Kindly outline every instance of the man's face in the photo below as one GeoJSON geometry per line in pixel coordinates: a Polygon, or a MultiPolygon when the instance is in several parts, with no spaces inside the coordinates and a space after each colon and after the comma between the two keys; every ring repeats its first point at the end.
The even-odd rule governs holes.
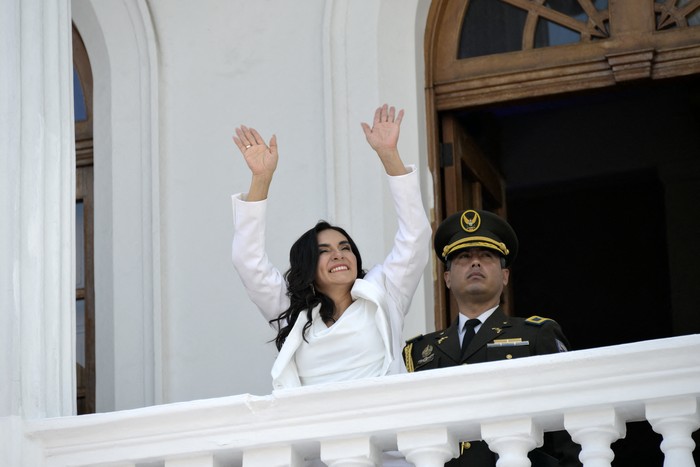
{"type": "Polygon", "coordinates": [[[480,302],[489,302],[495,299],[497,304],[504,287],[508,284],[509,270],[501,267],[501,257],[496,251],[484,248],[475,247],[463,250],[455,254],[451,259],[451,269],[444,273],[445,284],[458,299],[480,302]]]}

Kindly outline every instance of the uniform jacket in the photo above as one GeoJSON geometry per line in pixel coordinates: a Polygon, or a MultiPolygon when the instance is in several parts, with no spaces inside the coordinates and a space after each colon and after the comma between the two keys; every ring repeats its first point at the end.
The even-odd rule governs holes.
{"type": "MultiPolygon", "coordinates": [[[[561,352],[570,349],[569,344],[559,325],[553,320],[536,316],[528,318],[508,317],[499,306],[482,325],[462,356],[458,331],[459,319],[445,330],[416,337],[408,341],[404,349],[404,359],[409,372],[517,358],[561,352]]],[[[533,467],[580,466],[577,455],[580,449],[570,438],[566,432],[545,433],[545,444],[542,449],[536,449],[529,454],[533,467]]],[[[493,467],[496,462],[496,456],[483,441],[461,443],[459,457],[448,462],[445,466],[493,467]]]]}
{"type": "Polygon", "coordinates": [[[409,371],[416,371],[460,365],[465,363],[470,364],[554,353],[568,350],[569,344],[560,327],[555,321],[546,318],[532,317],[527,319],[507,316],[499,306],[483,324],[462,357],[458,332],[458,320],[445,330],[413,338],[406,345],[404,356],[409,371]],[[506,342],[507,339],[519,339],[519,342],[506,342]]]}
{"type": "MultiPolygon", "coordinates": [[[[420,192],[418,174],[414,167],[410,167],[411,173],[400,176],[388,176],[389,184],[398,218],[398,227],[392,250],[382,263],[369,270],[363,279],[357,279],[351,291],[353,298],[360,300],[367,300],[376,308],[375,319],[384,343],[385,357],[382,375],[406,372],[401,357],[403,323],[411,301],[429,257],[431,229],[423,208],[420,192]]],[[[250,298],[256,305],[266,320],[270,321],[289,307],[286,284],[282,273],[270,263],[265,252],[265,223],[266,201],[246,202],[240,194],[233,196],[234,234],[232,249],[232,259],[250,298]]],[[[294,354],[303,341],[302,330],[307,321],[306,314],[301,313],[280,351],[271,371],[274,389],[301,386],[294,360],[294,354]]]]}

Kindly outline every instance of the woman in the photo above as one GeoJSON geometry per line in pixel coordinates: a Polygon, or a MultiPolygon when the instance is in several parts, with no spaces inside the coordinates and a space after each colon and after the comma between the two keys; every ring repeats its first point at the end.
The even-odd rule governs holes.
{"type": "Polygon", "coordinates": [[[251,299],[278,332],[276,339],[279,354],[272,368],[273,387],[277,389],[405,372],[401,356],[404,317],[428,259],[431,230],[421,202],[418,176],[414,167],[406,168],[400,158],[397,146],[403,111],[397,112],[386,104],[376,110],[372,127],[365,123],[361,124],[369,144],[376,152],[387,174],[398,217],[399,226],[393,248],[382,264],[364,273],[359,251],[349,235],[341,228],[321,222],[301,236],[290,249],[290,269],[283,275],[270,263],[264,250],[265,212],[269,187],[278,162],[278,147],[274,134],[267,145],[255,129],[240,126],[233,138],[253,175],[248,193],[233,196],[234,225],[233,262],[251,299]]]}

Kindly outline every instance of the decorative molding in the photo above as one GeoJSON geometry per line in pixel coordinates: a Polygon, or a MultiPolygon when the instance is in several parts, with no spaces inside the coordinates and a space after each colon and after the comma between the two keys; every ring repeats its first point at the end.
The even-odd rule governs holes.
{"type": "Polygon", "coordinates": [[[606,86],[616,83],[609,64],[604,60],[598,59],[572,65],[562,65],[527,71],[477,77],[456,82],[434,85],[436,106],[439,111],[489,103],[563,92],[579,89],[594,88],[606,86]]]}
{"type": "Polygon", "coordinates": [[[104,411],[163,403],[162,360],[160,225],[158,60],[155,34],[147,0],[118,0],[111,2],[98,2],[90,0],[73,0],[73,20],[81,35],[90,56],[95,83],[100,83],[94,93],[95,229],[96,306],[102,325],[96,325],[96,338],[100,351],[98,355],[97,410],[104,411]],[[118,271],[133,271],[135,274],[122,274],[118,271]]]}
{"type": "Polygon", "coordinates": [[[348,59],[347,44],[347,22],[348,0],[337,1],[327,1],[325,5],[323,29],[324,99],[326,155],[325,159],[326,169],[326,186],[327,214],[332,223],[351,226],[350,169],[348,122],[349,112],[347,70],[348,59]]]}
{"type": "Polygon", "coordinates": [[[610,54],[606,56],[616,82],[620,82],[651,77],[652,61],[655,53],[653,49],[646,49],[622,53],[610,54]]]}
{"type": "Polygon", "coordinates": [[[700,73],[700,45],[696,44],[682,47],[664,48],[657,50],[653,62],[652,77],[656,79],[700,73]]]}

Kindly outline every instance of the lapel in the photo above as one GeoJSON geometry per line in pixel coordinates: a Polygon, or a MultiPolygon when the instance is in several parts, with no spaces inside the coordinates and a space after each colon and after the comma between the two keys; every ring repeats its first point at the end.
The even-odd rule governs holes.
{"type": "Polygon", "coordinates": [[[369,301],[368,306],[373,305],[375,308],[374,316],[376,325],[384,343],[385,355],[383,366],[380,375],[386,375],[394,359],[392,349],[393,341],[391,325],[387,314],[389,309],[386,303],[385,295],[379,287],[372,282],[362,279],[357,279],[352,287],[351,294],[354,299],[360,298],[369,301]]]}
{"type": "MultiPolygon", "coordinates": [[[[302,311],[289,334],[273,365],[271,372],[273,380],[273,388],[278,389],[282,388],[297,387],[301,385],[294,359],[295,352],[302,343],[303,339],[303,328],[307,321],[306,312],[302,311]]],[[[387,315],[387,308],[384,295],[376,285],[366,280],[356,280],[351,292],[353,297],[368,300],[377,307],[375,317],[379,332],[383,339],[385,350],[385,356],[382,374],[386,374],[393,360],[392,347],[392,331],[387,315]]],[[[321,305],[317,305],[312,312],[312,320],[318,316],[321,305]]]]}
{"type": "MultiPolygon", "coordinates": [[[[303,327],[308,321],[306,317],[306,311],[302,311],[285,341],[271,369],[271,374],[273,381],[273,388],[277,389],[295,387],[301,386],[294,359],[294,355],[303,340],[303,327]]],[[[319,314],[320,304],[312,310],[312,320],[319,314]]]]}
{"type": "Polygon", "coordinates": [[[459,359],[460,363],[464,363],[471,356],[502,333],[511,326],[510,322],[508,318],[499,306],[483,324],[469,345],[464,354],[464,358],[459,359]]]}
{"type": "Polygon", "coordinates": [[[438,335],[436,337],[435,345],[440,350],[457,364],[460,364],[460,355],[461,351],[458,331],[459,323],[458,317],[447,329],[438,335]]]}

